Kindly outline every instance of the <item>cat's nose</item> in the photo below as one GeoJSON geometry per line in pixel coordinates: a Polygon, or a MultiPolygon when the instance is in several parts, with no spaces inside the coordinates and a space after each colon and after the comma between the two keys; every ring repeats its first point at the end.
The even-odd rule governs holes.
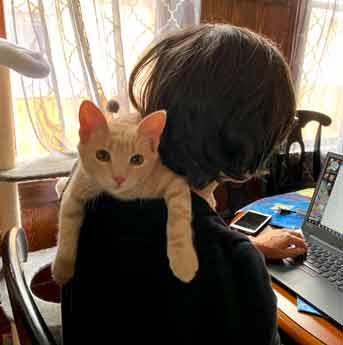
{"type": "Polygon", "coordinates": [[[117,176],[113,177],[113,178],[118,185],[119,187],[125,180],[125,178],[121,176],[117,176]]]}

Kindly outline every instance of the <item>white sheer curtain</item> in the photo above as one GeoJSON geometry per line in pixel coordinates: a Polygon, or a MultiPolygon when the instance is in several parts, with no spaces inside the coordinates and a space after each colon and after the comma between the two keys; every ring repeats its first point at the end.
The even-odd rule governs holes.
{"type": "Polygon", "coordinates": [[[128,76],[138,57],[149,43],[162,32],[173,30],[199,22],[200,12],[200,0],[34,0],[8,0],[6,4],[8,35],[9,39],[29,48],[39,50],[45,54],[51,66],[51,74],[44,80],[31,80],[12,73],[12,85],[15,103],[17,150],[19,156],[29,156],[46,151],[64,153],[72,153],[76,150],[78,125],[77,117],[80,100],[90,98],[103,109],[107,99],[114,97],[119,100],[122,111],[129,108],[127,89],[128,76]]]}
{"type": "MultiPolygon", "coordinates": [[[[339,152],[343,153],[343,66],[342,62],[343,56],[343,0],[306,0],[307,4],[304,14],[300,32],[298,38],[297,57],[295,62],[299,62],[293,66],[293,71],[298,72],[296,80],[298,108],[314,110],[325,113],[332,118],[332,124],[323,130],[322,135],[322,146],[323,152],[330,151],[339,152]]],[[[308,144],[312,144],[310,138],[314,138],[313,131],[313,127],[308,126],[305,130],[304,136],[307,140],[308,144]]]]}

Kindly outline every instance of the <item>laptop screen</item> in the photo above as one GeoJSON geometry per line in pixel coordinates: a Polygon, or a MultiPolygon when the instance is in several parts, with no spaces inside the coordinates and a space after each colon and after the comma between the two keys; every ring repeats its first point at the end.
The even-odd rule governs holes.
{"type": "Polygon", "coordinates": [[[307,219],[312,223],[316,224],[325,230],[332,231],[343,237],[343,158],[329,157],[326,162],[320,183],[310,212],[307,219]]]}

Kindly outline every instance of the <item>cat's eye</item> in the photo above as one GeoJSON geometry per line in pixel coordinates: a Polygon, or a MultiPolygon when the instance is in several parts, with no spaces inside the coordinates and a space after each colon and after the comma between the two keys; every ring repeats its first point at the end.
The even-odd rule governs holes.
{"type": "Polygon", "coordinates": [[[106,162],[110,160],[111,157],[109,152],[103,149],[99,150],[97,150],[96,153],[96,157],[98,160],[106,162]]]}
{"type": "Polygon", "coordinates": [[[139,154],[136,154],[131,157],[130,162],[133,165],[140,165],[144,162],[144,158],[143,155],[139,154]]]}

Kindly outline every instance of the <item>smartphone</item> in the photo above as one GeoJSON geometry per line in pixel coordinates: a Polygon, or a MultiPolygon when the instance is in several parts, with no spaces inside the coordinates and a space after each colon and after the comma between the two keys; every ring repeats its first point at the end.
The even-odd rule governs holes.
{"type": "Polygon", "coordinates": [[[229,226],[233,228],[246,233],[252,235],[256,234],[266,226],[269,222],[272,216],[270,215],[250,210],[248,210],[242,215],[232,223],[229,226]]]}

